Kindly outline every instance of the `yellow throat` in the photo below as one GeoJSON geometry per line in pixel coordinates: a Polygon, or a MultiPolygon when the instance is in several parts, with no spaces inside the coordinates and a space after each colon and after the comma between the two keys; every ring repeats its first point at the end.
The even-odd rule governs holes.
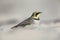
{"type": "Polygon", "coordinates": [[[39,19],[39,17],[41,14],[41,12],[34,12],[32,16],[34,19],[39,19]]]}

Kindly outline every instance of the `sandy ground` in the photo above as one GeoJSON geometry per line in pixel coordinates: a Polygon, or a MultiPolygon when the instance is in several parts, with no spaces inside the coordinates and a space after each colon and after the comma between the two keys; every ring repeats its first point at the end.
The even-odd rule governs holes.
{"type": "Polygon", "coordinates": [[[40,30],[39,28],[33,29],[28,29],[30,28],[26,29],[27,28],[23,29],[10,30],[9,29],[4,31],[0,31],[0,40],[60,40],[60,23],[55,23],[57,24],[52,23],[50,24],[40,24],[40,30]]]}

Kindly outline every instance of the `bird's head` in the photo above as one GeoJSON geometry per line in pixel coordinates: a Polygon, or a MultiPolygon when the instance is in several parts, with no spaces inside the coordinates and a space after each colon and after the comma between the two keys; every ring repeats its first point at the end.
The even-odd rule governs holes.
{"type": "Polygon", "coordinates": [[[38,20],[39,20],[39,16],[40,16],[42,12],[33,12],[32,17],[33,19],[38,20]]]}

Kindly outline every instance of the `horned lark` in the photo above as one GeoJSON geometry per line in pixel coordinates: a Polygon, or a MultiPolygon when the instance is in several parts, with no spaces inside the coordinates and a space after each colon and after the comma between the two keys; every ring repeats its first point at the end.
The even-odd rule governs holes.
{"type": "Polygon", "coordinates": [[[39,16],[40,16],[42,12],[33,12],[32,16],[20,23],[15,26],[14,26],[10,29],[13,29],[19,27],[23,27],[23,28],[27,26],[28,25],[34,24],[34,25],[38,24],[39,19],[40,21],[39,16]]]}

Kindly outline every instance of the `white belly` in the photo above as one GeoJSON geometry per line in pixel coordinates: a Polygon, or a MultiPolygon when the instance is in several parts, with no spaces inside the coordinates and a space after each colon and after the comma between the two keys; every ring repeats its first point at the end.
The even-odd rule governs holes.
{"type": "Polygon", "coordinates": [[[36,24],[39,24],[40,22],[40,20],[34,20],[35,25],[36,24]]]}
{"type": "Polygon", "coordinates": [[[40,20],[34,20],[34,22],[33,26],[37,28],[38,26],[39,28],[40,20]]]}
{"type": "Polygon", "coordinates": [[[35,28],[39,28],[40,27],[39,24],[40,21],[34,20],[34,24],[28,25],[27,24],[26,28],[34,29],[35,28]]]}

